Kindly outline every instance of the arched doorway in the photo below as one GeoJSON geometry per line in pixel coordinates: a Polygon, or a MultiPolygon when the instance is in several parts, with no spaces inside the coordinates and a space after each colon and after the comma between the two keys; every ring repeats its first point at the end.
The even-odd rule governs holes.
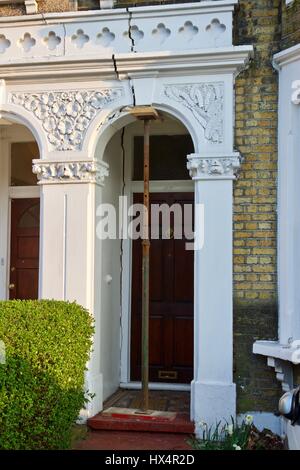
{"type": "MultiPolygon", "coordinates": [[[[152,240],[150,267],[150,388],[158,389],[189,390],[193,374],[193,279],[194,267],[193,252],[185,252],[185,240],[176,240],[171,235],[169,239],[152,240]]],[[[102,261],[101,272],[101,324],[106,327],[100,332],[101,356],[104,392],[103,399],[107,398],[119,385],[125,388],[140,388],[140,341],[141,251],[140,240],[125,239],[104,240],[97,242],[102,261]]],[[[164,204],[170,207],[174,204],[190,205],[193,214],[194,186],[187,170],[187,155],[193,152],[193,142],[185,126],[167,113],[161,113],[163,120],[151,125],[151,163],[150,188],[152,204],[164,204]]],[[[139,202],[143,188],[141,168],[142,159],[141,148],[143,130],[141,122],[132,122],[118,131],[112,136],[104,151],[100,141],[96,149],[96,157],[103,155],[103,161],[109,165],[110,174],[99,194],[97,204],[111,204],[118,209],[117,219],[119,223],[122,218],[120,200],[126,198],[127,215],[130,204],[139,202]]]]}
{"type": "Polygon", "coordinates": [[[9,117],[0,120],[1,138],[1,156],[0,163],[1,169],[0,173],[1,211],[2,216],[0,234],[2,242],[1,272],[0,279],[0,295],[2,299],[37,299],[39,291],[39,263],[40,241],[40,190],[37,184],[37,178],[32,172],[32,160],[39,157],[39,148],[34,136],[28,128],[19,123],[11,121],[9,117]]]}

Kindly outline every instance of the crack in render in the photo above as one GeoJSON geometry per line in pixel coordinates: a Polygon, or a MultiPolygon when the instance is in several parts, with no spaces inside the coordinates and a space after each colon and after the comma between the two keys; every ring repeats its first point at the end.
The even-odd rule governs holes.
{"type": "MultiPolygon", "coordinates": [[[[120,364],[122,360],[122,352],[124,339],[123,334],[123,325],[122,321],[123,311],[122,307],[123,275],[123,262],[124,248],[123,244],[124,244],[123,238],[124,234],[120,232],[123,231],[123,223],[124,223],[123,216],[123,210],[122,213],[122,226],[119,227],[120,233],[120,287],[120,356],[120,364]]],[[[126,184],[125,179],[125,168],[126,154],[124,142],[125,136],[125,127],[123,127],[121,135],[121,139],[122,161],[122,185],[121,194],[122,198],[124,197],[126,184]]],[[[120,216],[119,219],[120,222],[120,216]]],[[[120,371],[121,374],[121,368],[120,371]]]]}
{"type": "Polygon", "coordinates": [[[112,59],[115,72],[117,79],[118,80],[120,80],[119,72],[118,70],[116,58],[114,53],[112,56],[112,59]]]}
{"type": "Polygon", "coordinates": [[[135,43],[134,39],[132,35],[132,24],[131,26],[132,18],[132,12],[127,8],[126,8],[128,15],[128,36],[131,41],[131,52],[135,52],[134,47],[135,49],[135,43]]]}
{"type": "Polygon", "coordinates": [[[134,86],[130,77],[129,78],[129,84],[131,89],[132,95],[132,106],[135,107],[136,105],[136,99],[134,86]]]}

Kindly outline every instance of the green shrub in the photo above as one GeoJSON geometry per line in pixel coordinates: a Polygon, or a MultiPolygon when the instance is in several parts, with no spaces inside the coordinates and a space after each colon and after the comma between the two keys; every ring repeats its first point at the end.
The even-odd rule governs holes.
{"type": "Polygon", "coordinates": [[[39,301],[0,301],[0,339],[4,342],[6,353],[6,364],[0,364],[0,449],[64,449],[70,446],[72,427],[86,401],[84,390],[84,374],[91,347],[93,328],[92,318],[86,310],[74,303],[43,300],[39,301]]]}

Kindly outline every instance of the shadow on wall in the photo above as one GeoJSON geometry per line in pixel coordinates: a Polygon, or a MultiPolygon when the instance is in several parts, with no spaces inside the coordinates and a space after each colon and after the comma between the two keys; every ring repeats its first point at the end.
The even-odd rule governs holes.
{"type": "Polygon", "coordinates": [[[278,307],[277,300],[272,300],[264,302],[260,301],[248,301],[234,300],[234,380],[237,386],[237,409],[239,413],[246,412],[250,410],[255,411],[275,412],[278,408],[278,401],[282,393],[281,386],[275,377],[274,370],[267,366],[266,358],[253,354],[252,350],[253,344],[256,340],[277,340],[278,330],[278,307]]]}

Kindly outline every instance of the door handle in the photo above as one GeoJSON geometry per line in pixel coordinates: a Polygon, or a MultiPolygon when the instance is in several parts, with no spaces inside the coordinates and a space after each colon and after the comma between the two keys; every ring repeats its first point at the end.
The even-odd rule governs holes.
{"type": "Polygon", "coordinates": [[[11,283],[13,284],[9,284],[9,290],[13,290],[15,288],[15,284],[11,283]]]}

